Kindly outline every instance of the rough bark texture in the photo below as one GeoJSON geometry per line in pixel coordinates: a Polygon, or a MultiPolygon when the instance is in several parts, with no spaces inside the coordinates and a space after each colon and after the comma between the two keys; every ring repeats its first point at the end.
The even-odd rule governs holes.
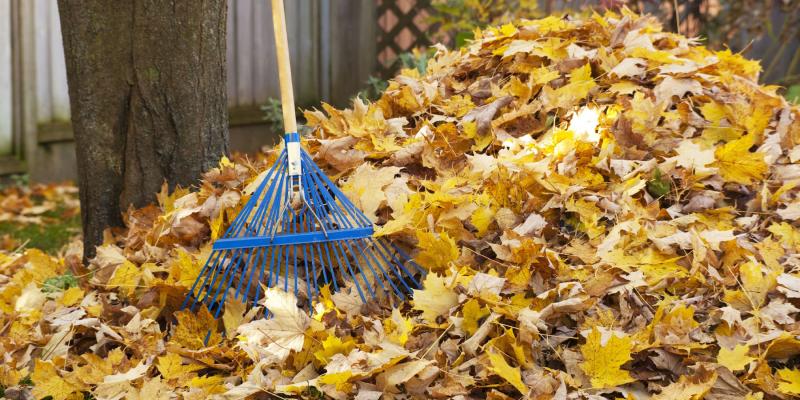
{"type": "Polygon", "coordinates": [[[122,225],[121,212],[131,205],[138,207],[151,203],[165,180],[172,188],[176,185],[186,186],[196,183],[202,172],[217,164],[220,156],[228,152],[225,57],[227,4],[225,0],[82,0],[58,0],[63,37],[78,166],[85,258],[92,257],[98,244],[102,243],[104,228],[122,225]]]}

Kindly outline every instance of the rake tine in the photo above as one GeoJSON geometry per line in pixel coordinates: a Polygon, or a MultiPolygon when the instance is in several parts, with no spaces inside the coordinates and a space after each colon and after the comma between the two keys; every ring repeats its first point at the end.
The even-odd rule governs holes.
{"type": "MultiPolygon", "coordinates": [[[[366,278],[363,268],[361,267],[360,263],[355,264],[361,273],[363,280],[364,278],[365,285],[369,288],[373,298],[377,298],[375,294],[371,289],[371,285],[366,278]]],[[[345,244],[352,255],[355,253],[351,245],[350,241],[345,241],[345,244]]],[[[369,262],[367,262],[367,266],[374,277],[377,275],[369,262]]],[[[379,279],[377,280],[381,287],[384,291],[386,290],[381,280],[379,279]]]]}
{"type": "MultiPolygon", "coordinates": [[[[414,288],[421,288],[422,286],[418,280],[414,278],[414,274],[408,271],[401,260],[398,260],[395,254],[391,252],[390,248],[383,240],[377,239],[373,239],[373,242],[382,248],[384,252],[392,258],[393,264],[396,268],[401,270],[413,283],[414,288]]],[[[415,262],[409,258],[405,258],[409,261],[408,262],[416,266],[415,262]]],[[[411,288],[406,286],[410,292],[411,288]]],[[[422,273],[424,271],[418,271],[422,273]]],[[[398,273],[398,276],[402,275],[398,273]]]]}
{"type": "MultiPolygon", "coordinates": [[[[258,262],[258,255],[259,249],[254,249],[254,251],[248,251],[248,256],[247,260],[243,266],[235,294],[234,293],[234,298],[238,297],[245,280],[247,274],[248,268],[251,272],[250,273],[251,277],[254,274],[255,270],[254,264],[258,262]],[[256,259],[254,263],[250,263],[254,254],[256,254],[256,259]]],[[[223,304],[225,300],[223,297],[223,304]]]]}
{"type": "Polygon", "coordinates": [[[228,290],[232,285],[233,280],[236,272],[245,252],[242,248],[235,257],[235,262],[230,264],[218,286],[212,302],[216,307],[216,311],[214,313],[214,317],[217,318],[224,307],[224,302],[227,296],[228,290]],[[224,290],[223,287],[222,282],[226,282],[227,279],[224,290]]]}
{"type": "MultiPolygon", "coordinates": [[[[384,249],[377,243],[373,239],[371,246],[376,249],[376,251],[386,265],[393,265],[387,258],[384,253],[385,249],[384,249]]],[[[392,275],[396,276],[407,292],[410,293],[412,289],[408,285],[405,280],[402,274],[398,273],[397,268],[386,268],[390,271],[394,273],[392,275]]],[[[403,300],[405,300],[405,296],[402,292],[398,295],[403,300]]],[[[391,254],[388,255],[391,257],[391,254]]]]}
{"type": "MultiPolygon", "coordinates": [[[[325,251],[325,254],[328,261],[328,266],[334,288],[334,292],[339,290],[338,280],[335,272],[333,268],[334,264],[332,261],[330,253],[332,252],[330,243],[326,243],[322,246],[325,251]]],[[[336,264],[341,267],[341,263],[336,264]]]]}
{"type": "MultiPolygon", "coordinates": [[[[368,251],[369,249],[365,240],[361,240],[357,241],[360,252],[365,255],[365,258],[367,258],[367,263],[370,264],[370,257],[374,263],[376,268],[378,269],[391,287],[395,295],[399,296],[403,301],[406,297],[403,295],[401,290],[397,288],[392,279],[387,273],[380,263],[377,259],[372,251],[368,251]]],[[[382,286],[384,291],[388,291],[383,284],[382,286]]],[[[382,282],[382,280],[378,280],[378,282],[382,282]]]]}
{"type": "MultiPolygon", "coordinates": [[[[312,288],[311,282],[312,278],[309,271],[309,263],[308,256],[306,250],[308,246],[302,244],[303,254],[303,261],[305,269],[305,276],[307,295],[310,309],[313,308],[312,299],[313,298],[312,293],[312,288]]],[[[313,260],[312,263],[313,265],[313,260]]]]}
{"type": "MultiPolygon", "coordinates": [[[[344,261],[351,276],[363,303],[367,303],[367,300],[363,293],[360,285],[351,265],[343,248],[341,242],[334,242],[343,256],[344,261]]],[[[376,297],[363,272],[359,267],[360,272],[366,288],[367,288],[372,298],[376,297]]],[[[341,266],[341,260],[339,257],[339,253],[336,252],[336,247],[333,247],[335,255],[341,266]]]]}
{"type": "MultiPolygon", "coordinates": [[[[246,223],[253,207],[259,203],[259,199],[266,186],[272,179],[273,174],[277,177],[281,170],[286,158],[285,149],[281,154],[276,162],[272,167],[262,183],[261,183],[243,209],[222,237],[232,237],[239,233],[241,229],[246,223]]],[[[258,211],[261,210],[260,206],[258,211]]]]}
{"type": "MultiPolygon", "coordinates": [[[[418,272],[424,276],[427,272],[421,266],[414,261],[412,257],[411,257],[398,246],[394,244],[392,244],[392,246],[397,253],[402,257],[407,260],[408,260],[409,264],[413,265],[418,272]]],[[[417,281],[417,285],[421,287],[418,282],[417,281]]]]}
{"type": "Polygon", "coordinates": [[[212,274],[210,275],[206,274],[204,281],[201,287],[201,292],[202,296],[198,296],[195,304],[199,302],[205,301],[209,294],[214,281],[215,281],[220,269],[222,268],[220,263],[230,251],[224,251],[220,256],[219,260],[213,264],[212,274]],[[212,282],[208,283],[209,277],[212,282]]]}
{"type": "MultiPolygon", "coordinates": [[[[260,287],[259,283],[261,282],[262,276],[266,267],[267,258],[267,254],[268,248],[263,248],[262,254],[264,255],[263,260],[256,283],[256,294],[253,299],[253,305],[256,306],[258,302],[260,293],[260,287]]],[[[272,275],[272,266],[274,266],[274,259],[276,251],[275,248],[271,248],[272,261],[270,263],[270,272],[267,279],[268,285],[272,275]]],[[[245,293],[249,293],[252,280],[248,282],[248,284],[245,293]]],[[[243,301],[244,299],[244,293],[243,295],[243,301]]]]}
{"type": "MultiPolygon", "coordinates": [[[[217,259],[219,258],[220,251],[216,251],[211,254],[202,268],[198,277],[203,276],[207,270],[209,266],[215,264],[217,259]],[[216,253],[216,257],[214,257],[212,262],[213,253],[216,253]]],[[[196,279],[191,288],[187,296],[184,300],[181,306],[181,309],[184,309],[189,301],[190,297],[195,299],[191,307],[193,307],[199,294],[194,296],[192,295],[200,282],[200,279],[196,279]]],[[[202,290],[202,286],[197,290],[202,290]]]]}
{"type": "MultiPolygon", "coordinates": [[[[308,249],[309,256],[312,269],[312,273],[311,280],[314,292],[312,297],[316,297],[318,294],[318,286],[317,282],[318,276],[317,266],[315,260],[316,259],[314,251],[313,245],[306,245],[303,247],[308,249]]],[[[313,303],[309,305],[313,307],[313,303]]]]}

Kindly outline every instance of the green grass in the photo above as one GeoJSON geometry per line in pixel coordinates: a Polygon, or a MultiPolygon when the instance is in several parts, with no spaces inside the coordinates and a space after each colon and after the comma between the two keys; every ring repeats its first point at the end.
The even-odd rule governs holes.
{"type": "Polygon", "coordinates": [[[55,253],[75,236],[80,233],[81,226],[80,215],[78,214],[65,218],[63,208],[45,213],[42,216],[45,223],[40,225],[36,224],[25,224],[21,225],[12,221],[8,221],[0,222],[0,236],[8,234],[21,244],[27,242],[25,248],[37,248],[48,253],[55,253]]]}
{"type": "Polygon", "coordinates": [[[787,92],[785,96],[787,100],[796,104],[800,104],[800,85],[792,85],[787,88],[787,92]]]}

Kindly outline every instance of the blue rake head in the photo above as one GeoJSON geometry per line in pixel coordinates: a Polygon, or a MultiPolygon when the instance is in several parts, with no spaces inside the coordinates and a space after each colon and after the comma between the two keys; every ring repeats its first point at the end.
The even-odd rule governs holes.
{"type": "Polygon", "coordinates": [[[213,244],[212,252],[182,306],[194,310],[197,305],[204,303],[216,318],[222,314],[227,296],[232,295],[246,303],[257,304],[263,295],[261,287],[279,287],[286,291],[292,290],[299,299],[305,299],[310,310],[321,285],[329,285],[335,291],[345,288],[356,291],[363,302],[388,294],[394,294],[402,300],[414,289],[420,287],[419,279],[426,272],[402,250],[390,242],[372,237],[374,231],[372,223],[336,186],[299,146],[299,137],[295,134],[286,134],[286,145],[277,160],[223,236],[213,244]],[[299,159],[299,164],[292,164],[292,158],[299,159]]]}

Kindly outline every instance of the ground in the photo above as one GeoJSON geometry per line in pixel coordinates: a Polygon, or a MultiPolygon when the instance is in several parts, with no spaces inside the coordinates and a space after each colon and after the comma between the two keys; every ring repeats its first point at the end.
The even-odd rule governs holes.
{"type": "Polygon", "coordinates": [[[66,244],[80,235],[80,222],[79,203],[77,199],[77,186],[68,182],[57,184],[37,184],[30,186],[25,181],[7,183],[0,191],[0,249],[13,250],[20,247],[37,248],[53,255],[66,244]]]}

